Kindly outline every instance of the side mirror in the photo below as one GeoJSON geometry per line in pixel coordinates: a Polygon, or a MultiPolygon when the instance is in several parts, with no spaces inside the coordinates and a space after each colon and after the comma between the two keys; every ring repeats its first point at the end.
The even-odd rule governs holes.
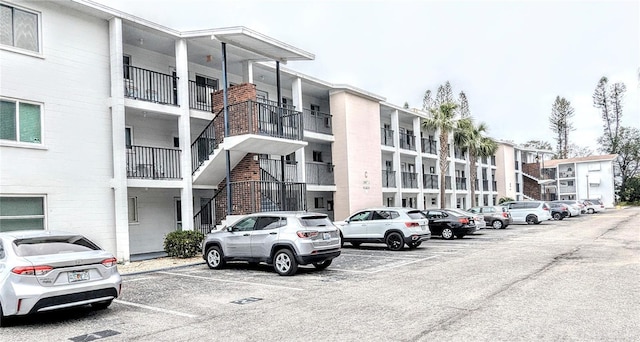
{"type": "Polygon", "coordinates": [[[232,226],[228,226],[224,228],[226,229],[225,230],[229,232],[233,232],[233,228],[232,226]]]}

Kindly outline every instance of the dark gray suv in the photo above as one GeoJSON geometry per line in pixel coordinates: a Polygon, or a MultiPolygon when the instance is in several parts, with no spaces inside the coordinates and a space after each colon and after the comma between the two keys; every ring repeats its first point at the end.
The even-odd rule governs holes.
{"type": "Polygon", "coordinates": [[[277,273],[285,276],[294,275],[297,271],[299,265],[313,264],[317,269],[324,269],[330,265],[333,259],[340,255],[340,235],[338,230],[329,219],[326,214],[303,212],[265,212],[248,215],[231,225],[220,230],[209,233],[205,238],[202,245],[203,257],[210,268],[215,269],[222,268],[227,261],[243,261],[256,264],[262,262],[272,264],[277,273]]]}

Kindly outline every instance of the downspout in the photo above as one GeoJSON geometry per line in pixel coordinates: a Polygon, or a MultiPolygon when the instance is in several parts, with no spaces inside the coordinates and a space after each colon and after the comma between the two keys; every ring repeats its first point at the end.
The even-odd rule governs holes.
{"type": "MultiPolygon", "coordinates": [[[[226,43],[222,42],[221,44],[222,50],[222,71],[223,93],[224,133],[225,140],[229,135],[228,91],[227,82],[226,54],[226,43]]],[[[227,207],[227,216],[232,214],[232,200],[231,196],[230,175],[230,152],[225,146],[226,178],[226,185],[227,207]]]]}
{"type": "MultiPolygon", "coordinates": [[[[280,62],[276,60],[276,72],[277,94],[277,102],[279,114],[278,133],[282,138],[283,134],[283,114],[282,103],[281,90],[280,67],[280,62]]],[[[286,210],[285,205],[285,156],[281,155],[280,160],[281,170],[281,174],[280,195],[281,203],[280,210],[286,210]]]]}

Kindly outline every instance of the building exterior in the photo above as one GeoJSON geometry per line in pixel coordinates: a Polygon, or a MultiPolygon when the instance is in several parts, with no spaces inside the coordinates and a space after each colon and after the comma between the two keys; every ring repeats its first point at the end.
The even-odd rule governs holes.
{"type": "MultiPolygon", "coordinates": [[[[425,129],[422,124],[428,113],[387,103],[384,97],[351,86],[334,84],[281,67],[289,60],[313,60],[313,54],[243,27],[210,29],[182,32],[85,0],[56,1],[0,0],[3,21],[0,51],[0,231],[31,228],[73,231],[85,234],[125,262],[133,255],[162,251],[165,234],[178,229],[208,231],[215,226],[250,212],[281,210],[308,210],[326,213],[338,221],[365,207],[385,205],[420,208],[467,207],[471,205],[468,157],[450,141],[449,168],[444,176],[438,166],[438,132],[425,129]],[[439,180],[446,176],[446,201],[439,204],[439,180]]],[[[526,153],[514,152],[515,146],[506,145],[494,156],[477,162],[476,203],[494,205],[499,197],[520,194],[524,175],[508,168],[517,167],[526,153]]]]}

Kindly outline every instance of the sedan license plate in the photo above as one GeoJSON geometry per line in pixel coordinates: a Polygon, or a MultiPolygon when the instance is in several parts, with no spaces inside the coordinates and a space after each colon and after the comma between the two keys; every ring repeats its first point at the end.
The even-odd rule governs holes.
{"type": "Polygon", "coordinates": [[[85,270],[84,271],[80,271],[68,272],[68,277],[69,283],[70,283],[89,280],[89,272],[85,270]]]}
{"type": "Polygon", "coordinates": [[[324,233],[323,234],[323,240],[330,240],[331,236],[331,233],[327,232],[326,232],[324,233]]]}

